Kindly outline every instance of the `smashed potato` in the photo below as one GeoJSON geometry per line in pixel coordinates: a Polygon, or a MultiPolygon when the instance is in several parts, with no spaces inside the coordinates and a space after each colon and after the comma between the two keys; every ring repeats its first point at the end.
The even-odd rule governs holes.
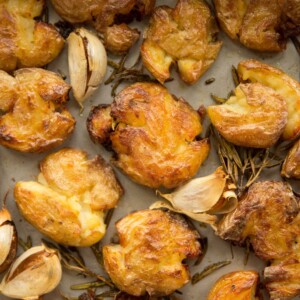
{"type": "Polygon", "coordinates": [[[151,17],[149,27],[146,33],[146,37],[141,48],[141,53],[143,62],[146,67],[160,83],[164,83],[170,76],[170,67],[172,63],[177,63],[179,73],[183,81],[189,84],[195,83],[201,76],[212,64],[216,58],[220,50],[222,43],[216,40],[216,35],[218,31],[217,26],[208,6],[204,0],[179,0],[174,9],[166,6],[157,7],[151,17]]]}
{"type": "Polygon", "coordinates": [[[272,89],[259,83],[248,83],[246,84],[240,84],[235,90],[235,95],[230,97],[225,104],[212,106],[208,107],[208,113],[212,123],[214,126],[226,140],[238,146],[258,148],[268,148],[275,144],[282,134],[287,122],[287,107],[285,99],[279,94],[272,89]]]}
{"type": "Polygon", "coordinates": [[[61,77],[54,73],[43,69],[33,68],[24,68],[15,72],[15,77],[10,76],[5,71],[0,71],[0,110],[4,113],[0,118],[0,144],[6,147],[23,152],[40,152],[48,150],[62,143],[73,131],[75,124],[75,120],[68,111],[65,106],[67,100],[70,87],[61,77]]]}
{"type": "Polygon", "coordinates": [[[135,212],[118,221],[116,225],[120,241],[120,245],[107,245],[103,247],[103,256],[105,268],[112,280],[120,290],[135,296],[140,296],[148,293],[151,296],[162,296],[167,295],[180,288],[189,281],[190,276],[187,266],[181,262],[187,258],[195,258],[201,254],[201,247],[198,239],[200,238],[197,232],[189,227],[185,220],[180,216],[170,212],[166,212],[159,210],[144,210],[135,212]]]}
{"type": "Polygon", "coordinates": [[[253,82],[257,82],[271,88],[283,98],[287,102],[288,116],[287,125],[286,125],[282,136],[283,140],[291,140],[295,138],[300,135],[300,86],[299,82],[288,75],[281,70],[266,64],[260,62],[256,60],[251,59],[249,60],[245,60],[240,62],[238,66],[238,74],[241,81],[253,82]]]}
{"type": "Polygon", "coordinates": [[[281,174],[283,176],[287,178],[291,178],[300,179],[300,141],[299,139],[289,151],[287,157],[286,157],[282,167],[281,174]]]}
{"type": "MultiPolygon", "coordinates": [[[[278,0],[273,1],[259,0],[252,0],[248,1],[244,0],[214,0],[217,17],[222,28],[232,39],[239,40],[242,44],[248,48],[260,51],[280,52],[286,48],[287,38],[290,33],[289,27],[286,23],[291,21],[294,22],[294,27],[300,25],[299,19],[300,13],[300,2],[297,0],[278,0]]],[[[299,33],[296,29],[295,33],[299,33]]]]}
{"type": "Polygon", "coordinates": [[[238,271],[230,273],[223,276],[218,280],[210,291],[208,296],[206,300],[257,300],[259,299],[256,295],[259,280],[259,276],[257,272],[253,271],[238,271]]]}
{"type": "Polygon", "coordinates": [[[102,105],[93,109],[90,114],[87,124],[88,130],[92,139],[101,143],[109,144],[115,153],[114,164],[135,181],[144,185],[155,188],[162,186],[169,188],[173,188],[186,181],[196,174],[198,169],[209,153],[209,143],[207,139],[200,140],[196,139],[202,131],[200,116],[183,98],[175,99],[162,85],[151,83],[136,83],[126,88],[118,94],[110,107],[102,105]]]}
{"type": "Polygon", "coordinates": [[[52,25],[39,21],[34,20],[41,15],[45,4],[45,0],[29,0],[25,1],[15,0],[2,0],[0,3],[0,69],[7,71],[11,71],[23,67],[41,67],[47,64],[57,57],[64,45],[64,39],[52,25]]]}
{"type": "Polygon", "coordinates": [[[270,266],[266,267],[264,271],[264,276],[267,290],[269,291],[271,299],[290,299],[300,294],[300,218],[298,202],[291,189],[287,183],[271,181],[254,183],[243,196],[236,209],[224,217],[219,223],[217,232],[220,237],[226,240],[242,245],[248,239],[252,246],[255,254],[259,257],[270,262],[270,266]]]}
{"type": "Polygon", "coordinates": [[[89,161],[86,153],[80,150],[66,148],[48,156],[40,163],[40,172],[37,181],[17,182],[15,186],[14,193],[15,199],[19,209],[24,218],[41,232],[55,241],[64,245],[77,246],[90,246],[100,240],[105,235],[104,212],[107,210],[116,206],[123,192],[121,187],[117,180],[111,167],[99,156],[89,161]]]}
{"type": "Polygon", "coordinates": [[[139,19],[150,14],[155,6],[155,0],[126,0],[122,1],[108,0],[51,0],[52,3],[55,9],[60,16],[71,23],[80,23],[87,22],[92,23],[96,30],[105,35],[105,44],[108,50],[110,50],[115,53],[122,53],[128,51],[131,46],[136,42],[139,36],[138,31],[128,27],[123,21],[129,21],[135,17],[139,19]]]}

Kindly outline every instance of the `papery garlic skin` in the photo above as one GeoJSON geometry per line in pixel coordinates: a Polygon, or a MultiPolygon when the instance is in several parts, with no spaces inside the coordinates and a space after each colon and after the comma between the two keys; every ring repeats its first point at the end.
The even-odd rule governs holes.
{"type": "Polygon", "coordinates": [[[101,83],[105,75],[107,67],[107,57],[105,48],[98,37],[84,28],[79,28],[70,34],[68,38],[68,58],[70,78],[72,88],[74,97],[81,107],[84,101],[96,91],[101,83]]]}
{"type": "Polygon", "coordinates": [[[16,228],[13,222],[10,214],[8,210],[3,208],[0,212],[0,273],[6,270],[10,265],[16,256],[18,242],[17,244],[17,233],[16,228]]]}
{"type": "Polygon", "coordinates": [[[49,293],[59,284],[62,276],[62,269],[58,252],[43,245],[31,248],[22,254],[13,264],[2,280],[0,287],[1,294],[11,298],[31,300],[37,299],[42,295],[49,293]]]}

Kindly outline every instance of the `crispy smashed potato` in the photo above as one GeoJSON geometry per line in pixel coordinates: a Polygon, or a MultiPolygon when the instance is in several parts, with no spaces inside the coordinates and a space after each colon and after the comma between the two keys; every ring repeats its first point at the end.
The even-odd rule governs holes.
{"type": "Polygon", "coordinates": [[[28,69],[24,68],[15,72],[15,77],[10,76],[5,71],[0,71],[0,110],[4,113],[0,118],[0,144],[9,148],[23,152],[40,152],[48,150],[62,143],[73,131],[75,124],[75,120],[65,107],[70,87],[61,77],[54,73],[43,69],[33,68],[28,69]]]}
{"type": "Polygon", "coordinates": [[[241,81],[253,82],[257,82],[271,88],[283,98],[287,102],[288,116],[287,124],[285,127],[282,137],[283,140],[292,140],[300,135],[300,86],[299,82],[288,75],[281,70],[266,64],[260,62],[255,60],[249,59],[251,60],[245,60],[240,62],[238,66],[238,74],[241,81]]]}
{"type": "Polygon", "coordinates": [[[25,1],[15,0],[2,0],[0,3],[0,69],[7,71],[11,71],[23,67],[41,67],[47,64],[57,57],[64,45],[64,39],[52,25],[39,21],[34,20],[41,15],[45,4],[45,0],[29,0],[25,1]]]}
{"type": "Polygon", "coordinates": [[[44,234],[59,243],[72,246],[89,246],[99,241],[104,235],[106,230],[104,222],[104,212],[109,209],[115,207],[123,192],[117,180],[111,167],[99,156],[89,161],[86,153],[80,150],[66,148],[46,157],[40,164],[40,173],[37,181],[17,182],[14,191],[14,196],[20,211],[26,220],[44,234]]]}
{"type": "Polygon", "coordinates": [[[151,83],[136,83],[126,88],[118,94],[110,107],[102,105],[93,109],[90,114],[87,124],[88,130],[93,141],[110,145],[116,154],[114,162],[121,170],[138,183],[155,188],[162,186],[169,188],[173,188],[186,181],[196,174],[198,169],[209,153],[209,143],[207,139],[197,140],[196,138],[202,131],[201,121],[198,113],[182,98],[176,100],[162,85],[151,83]]]}
{"type": "Polygon", "coordinates": [[[271,88],[265,86],[260,83],[249,83],[245,84],[240,84],[235,90],[235,95],[230,97],[225,104],[212,106],[208,107],[208,113],[212,123],[224,138],[230,142],[239,146],[258,148],[269,148],[275,144],[282,134],[287,122],[287,107],[285,99],[279,94],[271,88]]]}
{"type": "Polygon", "coordinates": [[[269,291],[271,299],[290,299],[300,294],[300,218],[298,202],[291,189],[287,183],[270,181],[254,183],[243,196],[236,209],[224,217],[218,225],[218,235],[224,239],[242,245],[248,239],[252,246],[255,254],[259,257],[270,262],[270,266],[266,267],[264,271],[264,276],[267,290],[269,291]]]}
{"type": "Polygon", "coordinates": [[[295,34],[299,33],[300,17],[300,4],[299,0],[277,0],[273,1],[259,0],[214,0],[217,16],[222,29],[234,40],[239,40],[245,46],[251,49],[262,51],[278,52],[286,49],[287,37],[293,33],[295,34]]]}
{"type": "Polygon", "coordinates": [[[183,81],[189,84],[195,83],[208,68],[212,65],[218,54],[222,43],[216,40],[216,36],[218,29],[214,19],[207,4],[202,0],[179,0],[175,8],[173,9],[166,6],[157,7],[151,17],[149,27],[146,33],[146,37],[141,48],[141,53],[144,64],[147,68],[159,82],[164,83],[170,76],[170,67],[172,63],[177,63],[179,73],[183,81]]]}
{"type": "Polygon", "coordinates": [[[137,41],[139,34],[137,30],[130,29],[123,21],[129,21],[135,17],[139,19],[152,13],[156,0],[126,0],[122,1],[108,0],[51,0],[52,3],[55,9],[60,16],[71,23],[78,23],[87,22],[92,23],[96,30],[105,35],[105,44],[108,50],[110,50],[115,53],[122,53],[128,51],[131,46],[137,41]]]}
{"type": "Polygon", "coordinates": [[[287,157],[286,157],[282,167],[281,174],[283,176],[287,178],[291,178],[300,179],[300,141],[299,139],[289,151],[287,157]]]}
{"type": "Polygon", "coordinates": [[[253,271],[237,271],[235,272],[229,273],[223,276],[218,280],[210,291],[208,296],[206,300],[257,300],[260,298],[256,297],[257,287],[259,280],[259,276],[257,272],[253,271]]]}
{"type": "Polygon", "coordinates": [[[116,225],[120,241],[120,245],[107,245],[103,247],[103,256],[105,268],[112,280],[120,290],[132,295],[137,296],[148,294],[151,296],[162,296],[167,295],[180,288],[189,281],[190,276],[187,266],[181,262],[187,258],[195,258],[201,254],[201,248],[198,239],[200,238],[197,232],[189,227],[185,220],[180,216],[170,212],[166,212],[159,210],[144,210],[133,213],[118,221],[116,225]]]}

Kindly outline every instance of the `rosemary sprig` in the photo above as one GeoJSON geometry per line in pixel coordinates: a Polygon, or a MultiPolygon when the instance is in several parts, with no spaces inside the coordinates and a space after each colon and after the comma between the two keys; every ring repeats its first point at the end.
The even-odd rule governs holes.
{"type": "Polygon", "coordinates": [[[18,238],[18,242],[19,244],[23,249],[25,251],[31,248],[32,246],[32,240],[31,236],[27,236],[27,240],[25,242],[22,238],[18,238]]]}
{"type": "Polygon", "coordinates": [[[104,282],[100,281],[92,281],[94,282],[89,282],[80,284],[72,285],[70,288],[73,290],[86,290],[92,288],[102,287],[106,285],[104,282]]]}
{"type": "Polygon", "coordinates": [[[192,284],[195,284],[201,280],[215,271],[231,263],[231,261],[222,261],[210,265],[204,268],[202,272],[194,274],[192,277],[192,284]]]}

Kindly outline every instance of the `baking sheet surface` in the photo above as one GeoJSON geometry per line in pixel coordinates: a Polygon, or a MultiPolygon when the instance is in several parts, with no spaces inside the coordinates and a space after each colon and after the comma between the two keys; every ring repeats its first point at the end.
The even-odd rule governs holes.
{"type": "MultiPolygon", "coordinates": [[[[1,200],[9,190],[7,201],[8,208],[12,213],[20,238],[25,239],[29,234],[33,239],[33,244],[38,246],[41,242],[41,235],[21,217],[16,207],[13,197],[13,190],[15,182],[23,180],[34,180],[39,171],[37,163],[47,155],[64,147],[76,147],[87,151],[91,157],[100,154],[108,161],[112,155],[102,147],[92,143],[86,129],[86,120],[92,106],[102,103],[111,103],[112,99],[110,95],[111,86],[101,85],[99,89],[85,104],[85,109],[81,115],[79,108],[72,96],[68,105],[77,122],[73,135],[61,146],[49,152],[38,154],[24,154],[0,147],[1,177],[0,184],[1,200]]],[[[223,41],[223,46],[217,59],[213,65],[195,85],[189,87],[179,79],[173,68],[172,74],[174,81],[165,83],[169,91],[179,97],[183,97],[196,109],[201,105],[213,104],[210,94],[212,93],[225,98],[234,87],[231,76],[231,65],[237,65],[241,59],[254,58],[280,68],[290,75],[299,80],[299,57],[292,43],[289,42],[286,51],[278,54],[261,54],[247,49],[229,39],[224,33],[219,33],[219,39],[223,41]],[[210,78],[216,78],[212,84],[206,86],[205,81],[210,78]]],[[[195,285],[187,284],[181,291],[183,295],[178,295],[178,299],[191,300],[204,300],[213,283],[222,275],[234,270],[253,269],[261,271],[264,263],[251,254],[246,267],[244,263],[245,250],[238,247],[233,247],[233,259],[229,244],[216,237],[211,229],[201,227],[196,224],[201,234],[208,238],[208,251],[200,265],[190,267],[191,274],[201,271],[208,264],[225,260],[232,260],[231,264],[215,272],[195,285]]],[[[115,168],[118,177],[125,191],[124,195],[116,209],[106,235],[102,242],[103,245],[108,243],[115,232],[114,223],[122,217],[135,210],[148,208],[151,203],[157,199],[154,190],[141,186],[133,182],[115,168]]],[[[57,289],[52,293],[44,297],[45,300],[60,299],[59,290],[70,296],[79,295],[69,289],[69,285],[92,280],[85,279],[70,272],[64,272],[63,280],[57,289]]],[[[197,176],[202,176],[212,173],[219,164],[213,148],[209,157],[199,170],[197,176]]],[[[67,62],[67,44],[64,51],[54,62],[50,64],[48,69],[55,71],[61,70],[66,75],[69,82],[67,62]]],[[[102,272],[94,259],[90,249],[82,249],[81,251],[87,262],[88,266],[97,272],[102,272]]],[[[129,63],[134,62],[138,54],[139,48],[137,44],[131,52],[129,63]]],[[[271,178],[278,179],[278,173],[273,169],[268,173],[264,173],[262,178],[271,178]]],[[[50,8],[50,19],[52,23],[60,18],[50,8]]],[[[166,4],[173,7],[176,1],[157,1],[157,5],[166,4]]],[[[145,26],[141,23],[134,24],[141,29],[145,26]]],[[[113,69],[108,68],[107,78],[113,69]]],[[[0,295],[0,299],[9,299],[0,295]]],[[[19,246],[19,253],[23,250],[19,246]]],[[[203,123],[207,126],[207,120],[203,123]]]]}

